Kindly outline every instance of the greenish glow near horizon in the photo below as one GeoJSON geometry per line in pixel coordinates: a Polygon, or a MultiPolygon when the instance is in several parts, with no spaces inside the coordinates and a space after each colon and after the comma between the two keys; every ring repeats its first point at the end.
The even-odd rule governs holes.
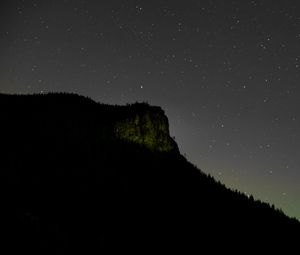
{"type": "Polygon", "coordinates": [[[230,170],[227,169],[223,166],[216,168],[221,170],[214,171],[210,169],[211,163],[210,166],[203,167],[203,171],[208,174],[210,174],[218,181],[226,185],[227,188],[238,191],[245,194],[248,197],[252,195],[255,200],[259,200],[275,206],[275,208],[281,210],[290,217],[298,219],[300,222],[300,204],[291,203],[295,199],[288,193],[283,190],[277,194],[272,192],[275,189],[280,191],[279,186],[283,184],[274,181],[272,182],[269,181],[267,186],[262,184],[267,182],[259,176],[254,177],[250,170],[243,175],[239,174],[238,176],[230,170]],[[252,185],[255,185],[256,189],[253,189],[252,185]],[[281,199],[277,198],[280,197],[281,199]]]}

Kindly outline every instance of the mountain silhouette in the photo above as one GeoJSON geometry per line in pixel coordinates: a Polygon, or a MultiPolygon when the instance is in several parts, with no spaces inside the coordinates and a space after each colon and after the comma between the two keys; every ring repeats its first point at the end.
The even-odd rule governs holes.
{"type": "Polygon", "coordinates": [[[98,254],[105,251],[116,252],[168,252],[192,249],[200,253],[209,248],[211,252],[219,250],[238,251],[237,245],[243,245],[245,249],[264,247],[273,250],[284,247],[288,248],[295,247],[297,243],[293,241],[294,233],[299,233],[300,225],[298,221],[287,216],[281,210],[236,191],[232,191],[190,163],[181,154],[175,141],[170,137],[168,120],[161,108],[142,103],[118,106],[97,103],[88,98],[73,94],[53,93],[36,95],[10,95],[0,94],[1,137],[1,212],[0,216],[2,237],[0,243],[4,254],[19,254],[23,253],[38,254],[98,254]]]}

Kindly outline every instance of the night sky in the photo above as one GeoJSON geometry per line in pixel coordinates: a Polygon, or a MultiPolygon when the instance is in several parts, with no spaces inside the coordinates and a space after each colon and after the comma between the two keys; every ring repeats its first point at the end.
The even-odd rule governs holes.
{"type": "Polygon", "coordinates": [[[228,186],[267,202],[273,203],[289,215],[300,219],[300,34],[300,0],[158,0],[139,1],[121,0],[50,0],[1,0],[0,7],[0,93],[42,93],[59,91],[79,93],[102,103],[121,104],[144,101],[161,106],[169,117],[171,134],[176,139],[181,151],[190,161],[228,186]]]}

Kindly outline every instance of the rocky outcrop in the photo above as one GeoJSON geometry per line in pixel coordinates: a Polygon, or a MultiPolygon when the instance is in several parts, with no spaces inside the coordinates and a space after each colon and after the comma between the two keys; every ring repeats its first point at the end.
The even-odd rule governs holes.
{"type": "Polygon", "coordinates": [[[114,132],[117,138],[120,139],[131,142],[144,145],[151,150],[155,150],[163,152],[179,152],[178,146],[174,140],[170,137],[168,120],[164,112],[160,107],[156,107],[150,106],[146,104],[133,104],[135,105],[126,106],[124,107],[128,107],[128,114],[127,118],[120,121],[116,121],[114,125],[114,132]]]}

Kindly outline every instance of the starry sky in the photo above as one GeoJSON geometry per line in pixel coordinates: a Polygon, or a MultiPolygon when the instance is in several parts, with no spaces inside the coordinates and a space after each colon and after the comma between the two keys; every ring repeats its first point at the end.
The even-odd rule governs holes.
{"type": "Polygon", "coordinates": [[[253,195],[257,198],[276,205],[289,215],[300,219],[300,33],[300,0],[294,0],[108,0],[2,0],[0,4],[0,93],[42,93],[59,91],[79,93],[100,102],[112,104],[122,104],[143,101],[162,106],[169,118],[171,135],[175,137],[183,154],[201,169],[232,188],[253,195]]]}

